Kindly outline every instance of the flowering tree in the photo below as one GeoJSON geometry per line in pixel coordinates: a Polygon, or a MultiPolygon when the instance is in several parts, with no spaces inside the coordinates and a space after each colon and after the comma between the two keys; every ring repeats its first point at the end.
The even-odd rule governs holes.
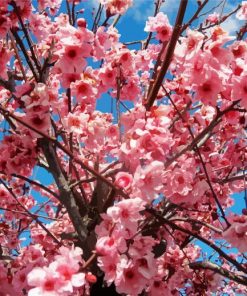
{"type": "Polygon", "coordinates": [[[186,0],[181,0],[175,23],[171,25],[168,16],[160,11],[163,0],[154,1],[154,15],[148,18],[144,29],[148,34],[145,40],[122,43],[116,27],[120,18],[132,4],[132,0],[100,0],[98,9],[95,13],[92,27],[81,17],[83,4],[78,0],[66,1],[66,14],[61,0],[39,0],[38,4],[29,0],[0,0],[0,100],[1,126],[0,159],[0,295],[27,295],[31,296],[82,295],[141,295],[231,295],[247,293],[247,259],[244,253],[247,249],[246,137],[247,77],[247,44],[245,38],[246,22],[233,37],[221,25],[231,17],[247,21],[247,4],[246,0],[224,15],[225,1],[216,3],[222,14],[213,13],[212,1],[197,1],[192,11],[186,0]],[[231,194],[243,191],[246,205],[241,215],[230,211],[234,201],[231,194]],[[115,115],[95,109],[97,101],[105,98],[110,97],[116,109],[115,115]],[[42,182],[43,176],[53,178],[49,186],[42,182]],[[190,8],[190,16],[188,20],[183,16],[190,8]]]}

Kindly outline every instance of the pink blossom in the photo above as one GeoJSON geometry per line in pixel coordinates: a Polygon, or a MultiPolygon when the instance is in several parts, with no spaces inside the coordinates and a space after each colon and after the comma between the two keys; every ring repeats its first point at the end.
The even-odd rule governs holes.
{"type": "Polygon", "coordinates": [[[104,5],[106,10],[108,11],[110,15],[119,14],[124,14],[129,7],[132,6],[133,0],[99,0],[101,4],[103,4],[104,5]]]}
{"type": "Polygon", "coordinates": [[[77,134],[81,134],[84,132],[85,128],[86,125],[89,119],[89,115],[87,114],[83,114],[83,113],[76,115],[78,114],[75,114],[69,113],[67,117],[65,118],[64,119],[64,123],[66,127],[67,128],[72,132],[76,133],[77,134]]]}
{"type": "Polygon", "coordinates": [[[245,73],[238,77],[236,75],[233,79],[232,97],[233,100],[236,100],[241,99],[241,105],[242,103],[243,107],[247,107],[247,74],[245,73]]]}
{"type": "MultiPolygon", "coordinates": [[[[35,113],[31,113],[31,112],[27,115],[26,120],[26,122],[31,126],[37,130],[42,132],[47,133],[47,129],[48,131],[50,121],[49,114],[35,113]]],[[[34,131],[31,133],[37,137],[42,137],[36,132],[34,131]]]]}
{"type": "Polygon", "coordinates": [[[64,88],[69,88],[72,82],[75,82],[76,80],[80,80],[80,74],[78,73],[62,73],[60,77],[60,79],[61,83],[64,88]]]}
{"type": "Polygon", "coordinates": [[[126,190],[128,190],[130,187],[132,183],[133,179],[132,175],[128,174],[130,173],[123,172],[119,172],[119,174],[118,172],[115,178],[115,183],[118,187],[123,188],[126,190]]]}
{"type": "Polygon", "coordinates": [[[14,274],[13,281],[13,286],[17,291],[21,291],[21,290],[26,288],[27,286],[27,274],[31,271],[32,267],[30,264],[29,266],[22,268],[24,269],[19,270],[14,274]]]}
{"type": "Polygon", "coordinates": [[[242,1],[240,11],[239,9],[236,15],[236,17],[240,20],[247,20],[247,1],[242,1]]]}
{"type": "Polygon", "coordinates": [[[137,259],[138,271],[143,277],[149,280],[153,278],[156,274],[157,272],[157,268],[155,263],[155,259],[153,258],[153,254],[149,254],[139,259],[137,259]]]}
{"type": "Polygon", "coordinates": [[[149,289],[150,296],[163,296],[165,292],[165,294],[167,296],[173,296],[174,294],[170,291],[169,286],[168,284],[164,282],[161,278],[156,278],[153,283],[149,289]]]}
{"type": "Polygon", "coordinates": [[[42,268],[38,267],[36,267],[28,274],[27,279],[29,285],[31,286],[35,286],[35,288],[33,288],[28,292],[28,296],[56,296],[61,295],[60,290],[61,285],[61,281],[58,274],[52,270],[46,267],[42,268]]]}
{"type": "Polygon", "coordinates": [[[73,287],[80,287],[84,285],[85,285],[85,274],[83,273],[77,273],[78,271],[78,266],[70,266],[70,262],[61,260],[61,262],[59,261],[54,262],[50,264],[49,268],[56,271],[61,282],[60,291],[73,293],[73,287]]]}
{"type": "Polygon", "coordinates": [[[104,279],[107,283],[109,285],[115,280],[117,273],[117,265],[120,256],[116,254],[117,255],[111,256],[102,256],[98,258],[98,263],[100,268],[104,271],[105,275],[104,279]]]}
{"type": "Polygon", "coordinates": [[[167,17],[163,12],[159,12],[155,17],[149,17],[144,30],[148,32],[155,32],[157,33],[157,37],[156,38],[163,42],[166,41],[168,41],[170,37],[172,32],[172,28],[167,17]]]}
{"type": "Polygon", "coordinates": [[[141,291],[145,288],[147,281],[138,271],[137,267],[133,265],[134,264],[130,261],[128,262],[126,258],[123,257],[118,267],[117,277],[115,281],[117,293],[124,293],[133,295],[137,295],[141,293],[141,291]]]}
{"type": "MultiPolygon", "coordinates": [[[[245,189],[244,167],[246,159],[246,140],[247,100],[247,47],[244,23],[234,37],[228,34],[226,14],[203,15],[177,36],[174,52],[166,61],[173,28],[166,15],[158,11],[146,21],[145,34],[133,40],[133,34],[122,34],[123,22],[129,19],[121,16],[133,4],[133,0],[99,0],[99,10],[87,11],[82,0],[68,0],[65,6],[57,0],[0,0],[0,179],[0,296],[18,295],[73,296],[91,295],[97,283],[114,287],[119,294],[134,296],[143,294],[176,296],[181,291],[189,295],[247,294],[243,286],[232,280],[222,282],[222,277],[209,270],[192,268],[190,263],[213,259],[195,244],[200,240],[217,250],[213,245],[220,247],[222,242],[226,244],[221,253],[213,256],[220,267],[235,273],[235,279],[242,274],[233,269],[238,263],[246,266],[242,252],[247,251],[247,209],[242,209],[242,215],[228,215],[226,224],[220,212],[231,213],[234,202],[232,195],[245,189]],[[85,238],[77,235],[85,232],[85,238]]],[[[239,19],[246,19],[247,1],[243,1],[241,7],[231,9],[239,19]]],[[[188,6],[181,24],[183,30],[190,12],[188,6]]],[[[156,1],[156,10],[162,11],[162,2],[156,1]]],[[[135,7],[145,14],[145,4],[135,7]]]]}
{"type": "Polygon", "coordinates": [[[38,14],[31,14],[29,18],[29,21],[30,27],[35,36],[39,41],[43,40],[49,36],[50,31],[52,28],[52,23],[49,17],[44,15],[45,14],[40,14],[36,13],[38,14]]]}
{"type": "Polygon", "coordinates": [[[84,99],[92,97],[95,98],[97,92],[93,85],[94,81],[89,79],[88,78],[88,82],[87,80],[81,81],[79,80],[74,83],[73,84],[72,89],[72,93],[75,94],[75,95],[80,102],[83,98],[84,99]]]}
{"type": "Polygon", "coordinates": [[[214,105],[218,98],[219,93],[222,89],[222,85],[221,80],[216,71],[212,69],[205,75],[204,81],[199,84],[200,85],[195,85],[194,88],[196,89],[198,98],[207,104],[214,105]]]}
{"type": "MultiPolygon", "coordinates": [[[[246,58],[247,54],[247,46],[246,42],[242,41],[238,41],[234,42],[231,46],[228,47],[232,50],[231,51],[235,58],[246,58]]],[[[239,63],[241,61],[235,61],[239,63]]]]}
{"type": "Polygon", "coordinates": [[[56,64],[56,67],[62,72],[71,73],[79,71],[81,71],[86,65],[85,57],[90,55],[90,49],[88,45],[84,47],[77,45],[67,45],[64,49],[59,60],[56,64]]]}
{"type": "Polygon", "coordinates": [[[183,42],[182,43],[177,45],[175,49],[175,54],[183,60],[184,59],[189,60],[197,54],[200,50],[203,42],[204,36],[202,33],[189,29],[187,31],[187,37],[185,38],[183,38],[183,42]]]}
{"type": "Polygon", "coordinates": [[[1,22],[0,31],[0,36],[1,38],[6,36],[6,34],[11,25],[11,21],[9,17],[5,16],[4,14],[0,14],[0,24],[1,22]]]}
{"type": "Polygon", "coordinates": [[[119,202],[115,205],[109,208],[108,207],[107,213],[113,220],[115,223],[120,222],[126,224],[137,221],[140,216],[140,215],[139,211],[143,210],[145,204],[140,198],[136,197],[137,198],[123,200],[119,202]]]}
{"type": "Polygon", "coordinates": [[[117,251],[117,247],[118,243],[116,239],[113,237],[103,237],[99,238],[96,245],[96,249],[97,253],[101,256],[114,256],[117,251]]]}
{"type": "MultiPolygon", "coordinates": [[[[1,77],[5,79],[8,79],[7,72],[7,67],[6,67],[9,62],[10,59],[12,54],[11,53],[6,46],[5,47],[1,40],[0,43],[0,69],[1,77]]],[[[0,31],[1,33],[1,28],[0,31]]]]}
{"type": "Polygon", "coordinates": [[[163,162],[158,161],[154,161],[150,163],[150,164],[143,168],[140,165],[137,169],[134,176],[134,186],[141,190],[141,193],[144,198],[148,200],[152,200],[156,195],[158,193],[162,190],[163,186],[163,185],[160,181],[162,177],[164,166],[163,162]]]}
{"type": "Polygon", "coordinates": [[[49,267],[42,267],[44,268],[37,267],[32,270],[28,275],[28,284],[36,287],[29,291],[29,295],[45,295],[49,296],[62,295],[67,295],[68,292],[73,293],[73,287],[80,287],[85,285],[85,273],[78,273],[80,267],[79,262],[82,262],[81,254],[82,256],[82,250],[78,248],[72,248],[70,249],[62,246],[59,250],[60,254],[55,256],[56,260],[50,263],[49,267]]]}
{"type": "Polygon", "coordinates": [[[109,87],[113,87],[116,83],[116,69],[109,68],[105,67],[104,69],[103,67],[99,75],[99,76],[101,80],[103,85],[109,87]]]}
{"type": "Polygon", "coordinates": [[[214,12],[213,14],[208,15],[207,19],[205,20],[208,22],[212,24],[216,24],[218,22],[219,18],[220,17],[218,13],[214,12]]]}
{"type": "Polygon", "coordinates": [[[247,250],[247,221],[245,217],[241,217],[241,216],[235,218],[231,226],[225,231],[224,230],[223,236],[233,247],[237,247],[240,251],[241,252],[246,252],[247,250]]]}

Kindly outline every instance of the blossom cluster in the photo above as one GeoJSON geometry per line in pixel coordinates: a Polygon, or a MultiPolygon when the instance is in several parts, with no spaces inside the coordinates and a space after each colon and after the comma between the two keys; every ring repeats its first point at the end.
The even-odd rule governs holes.
{"type": "MultiPolygon", "coordinates": [[[[135,296],[144,292],[150,295],[179,295],[180,291],[193,295],[247,293],[242,280],[247,263],[243,253],[247,251],[247,217],[245,207],[240,215],[231,213],[231,207],[236,203],[231,194],[246,191],[247,53],[247,43],[240,29],[236,38],[222,28],[223,17],[217,13],[208,15],[198,28],[183,27],[170,60],[168,51],[174,28],[165,12],[159,12],[147,19],[144,31],[149,34],[146,40],[139,42],[141,47],[123,42],[116,26],[118,20],[133,4],[133,0],[100,0],[92,30],[84,17],[82,9],[75,13],[75,8],[84,5],[81,1],[67,1],[68,13],[61,12],[62,0],[40,0],[37,5],[30,0],[3,0],[0,4],[0,128],[2,133],[0,145],[0,295],[56,296],[89,295],[92,286],[103,273],[106,286],[115,285],[117,293],[135,296]],[[195,266],[207,256],[193,238],[206,244],[220,254],[216,269],[195,266]],[[167,61],[171,61],[152,105],[148,105],[153,92],[157,87],[157,80],[167,61]],[[98,17],[102,15],[107,19],[101,24],[98,17]],[[43,182],[44,170],[47,178],[53,180],[43,182]],[[230,279],[223,282],[223,274],[230,279]],[[98,106],[104,104],[104,113],[98,106]]],[[[233,16],[239,20],[247,20],[247,2],[243,1],[233,16]]]]}

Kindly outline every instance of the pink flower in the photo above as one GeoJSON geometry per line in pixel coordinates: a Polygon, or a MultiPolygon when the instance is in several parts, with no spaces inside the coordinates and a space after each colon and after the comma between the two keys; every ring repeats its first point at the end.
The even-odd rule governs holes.
{"type": "Polygon", "coordinates": [[[166,173],[164,177],[164,181],[166,184],[164,191],[165,196],[171,199],[176,203],[180,203],[180,197],[183,197],[183,198],[181,198],[181,202],[189,201],[189,202],[193,203],[194,201],[195,200],[190,197],[188,201],[188,199],[185,199],[190,192],[191,194],[193,187],[192,183],[193,181],[193,176],[189,171],[185,171],[179,168],[177,168],[172,171],[166,173]]]}
{"type": "MultiPolygon", "coordinates": [[[[234,42],[231,46],[228,47],[230,48],[232,53],[236,59],[239,58],[245,58],[247,55],[247,46],[246,42],[245,42],[241,40],[242,41],[238,41],[234,42]]],[[[236,63],[239,63],[243,60],[237,60],[236,63]]]]}
{"type": "Polygon", "coordinates": [[[55,258],[59,260],[61,260],[61,259],[70,263],[70,265],[73,264],[77,266],[79,269],[79,262],[82,262],[82,257],[83,251],[79,247],[75,247],[73,246],[69,248],[63,246],[59,248],[59,251],[60,255],[56,255],[55,258]]]}
{"type": "Polygon", "coordinates": [[[247,221],[246,217],[242,216],[240,216],[235,218],[231,226],[224,232],[222,236],[234,247],[238,248],[240,252],[247,252],[247,221]]]}
{"type": "Polygon", "coordinates": [[[169,286],[169,284],[163,281],[162,278],[157,278],[150,287],[149,291],[149,295],[152,296],[165,296],[163,295],[169,296],[173,296],[174,294],[170,291],[169,286]]]}
{"type": "Polygon", "coordinates": [[[101,256],[112,256],[116,254],[117,252],[117,240],[114,239],[116,238],[110,237],[102,237],[97,240],[96,249],[96,250],[100,257],[101,256]]]}
{"type": "Polygon", "coordinates": [[[176,45],[175,52],[176,56],[177,56],[183,60],[185,60],[183,59],[189,60],[195,56],[200,50],[203,42],[204,36],[203,34],[197,31],[192,30],[188,28],[187,31],[187,37],[182,38],[182,43],[176,45]]]}
{"type": "Polygon", "coordinates": [[[55,256],[55,260],[47,267],[42,268],[38,267],[34,268],[28,275],[28,284],[31,286],[36,286],[36,288],[31,289],[28,295],[35,296],[33,295],[40,296],[38,295],[51,296],[66,295],[73,292],[74,287],[79,287],[84,286],[86,282],[84,273],[78,273],[80,267],[79,263],[82,263],[82,251],[79,247],[68,249],[70,248],[62,247],[59,250],[60,254],[55,256]]]}
{"type": "Polygon", "coordinates": [[[137,262],[138,268],[137,266],[138,271],[144,278],[149,279],[153,278],[157,272],[156,264],[155,263],[155,259],[153,258],[153,254],[149,254],[137,260],[137,262]]]}
{"type": "Polygon", "coordinates": [[[11,25],[11,21],[9,17],[7,17],[3,14],[1,12],[0,17],[0,37],[3,38],[5,37],[7,32],[11,25]]]}
{"type": "Polygon", "coordinates": [[[114,256],[118,253],[121,253],[126,251],[126,243],[125,239],[126,235],[125,227],[124,223],[123,225],[119,223],[120,224],[115,224],[109,236],[109,234],[98,239],[96,246],[96,249],[100,256],[114,256]]]}
{"type": "Polygon", "coordinates": [[[139,295],[145,287],[147,282],[147,279],[142,276],[139,272],[136,265],[135,267],[132,262],[127,260],[124,256],[118,266],[117,277],[115,281],[116,289],[118,293],[122,293],[132,295],[139,295]]]}
{"type": "Polygon", "coordinates": [[[130,68],[133,63],[133,59],[132,55],[130,51],[126,49],[122,50],[121,50],[118,55],[117,59],[120,64],[124,67],[128,68],[129,66],[130,68]]]}
{"type": "Polygon", "coordinates": [[[64,261],[64,263],[61,259],[61,262],[57,261],[54,262],[50,264],[49,268],[56,271],[60,280],[61,280],[61,284],[60,291],[67,292],[73,292],[73,287],[80,287],[85,285],[85,274],[83,273],[77,273],[79,268],[79,266],[71,265],[71,261],[64,261]]]}
{"type": "MultiPolygon", "coordinates": [[[[43,114],[41,113],[37,113],[29,112],[29,114],[27,114],[25,121],[31,126],[35,128],[36,130],[41,131],[45,133],[47,133],[48,129],[50,125],[50,118],[48,113],[43,114]]],[[[36,137],[41,137],[39,134],[33,131],[30,132],[36,137]]]]}
{"type": "Polygon", "coordinates": [[[62,72],[68,73],[72,73],[80,71],[82,71],[85,66],[86,66],[86,62],[84,58],[85,57],[90,55],[90,50],[86,44],[85,43],[85,47],[83,44],[83,47],[79,45],[69,45],[65,46],[64,50],[63,50],[60,58],[56,64],[56,68],[57,68],[62,72]]]}
{"type": "Polygon", "coordinates": [[[83,134],[85,128],[89,119],[89,115],[84,113],[76,114],[69,113],[67,117],[65,118],[64,119],[64,124],[67,129],[71,132],[73,132],[77,134],[83,134]]]}
{"type": "Polygon", "coordinates": [[[119,138],[119,127],[116,125],[113,125],[109,126],[106,132],[106,135],[110,138],[119,138]]]}
{"type": "Polygon", "coordinates": [[[222,89],[222,81],[219,76],[215,70],[211,69],[206,75],[205,73],[205,77],[202,81],[202,82],[197,85],[194,85],[194,89],[196,89],[197,93],[197,98],[206,104],[214,105],[218,98],[218,95],[222,89]]]}
{"type": "Polygon", "coordinates": [[[134,176],[134,186],[140,190],[143,197],[149,201],[153,199],[162,189],[163,185],[161,181],[164,167],[163,163],[159,161],[153,161],[143,169],[140,165],[137,169],[134,176]]]}
{"type": "Polygon", "coordinates": [[[14,274],[13,281],[13,285],[16,289],[17,290],[21,291],[21,290],[26,288],[27,286],[27,275],[30,271],[32,269],[32,265],[27,265],[29,266],[22,268],[24,269],[19,270],[14,274]]]}
{"type": "Polygon", "coordinates": [[[75,81],[80,79],[80,74],[78,73],[62,73],[60,77],[60,79],[61,83],[64,88],[69,88],[72,82],[76,82],[75,81]]]}
{"type": "Polygon", "coordinates": [[[106,281],[109,286],[114,280],[115,280],[117,272],[117,264],[119,260],[119,255],[117,254],[113,256],[103,256],[98,258],[98,265],[105,274],[104,280],[106,281]]]}
{"type": "Polygon", "coordinates": [[[235,76],[233,79],[232,97],[232,100],[236,100],[241,99],[241,103],[243,106],[243,107],[247,108],[247,75],[246,73],[243,75],[239,76],[235,76]]]}
{"type": "Polygon", "coordinates": [[[218,13],[214,12],[213,14],[208,15],[207,19],[205,20],[211,24],[216,24],[218,22],[220,15],[218,13]]]}
{"type": "Polygon", "coordinates": [[[137,221],[140,217],[140,213],[139,212],[144,209],[145,204],[143,200],[137,197],[136,198],[123,200],[119,202],[115,205],[109,208],[108,207],[107,213],[113,220],[116,224],[118,222],[126,224],[137,221]]]}
{"type": "Polygon", "coordinates": [[[126,190],[128,190],[130,187],[132,183],[133,179],[132,175],[128,174],[130,173],[123,172],[119,172],[119,174],[118,172],[115,178],[115,183],[118,187],[123,188],[126,190]]]}
{"type": "Polygon", "coordinates": [[[113,15],[116,14],[124,14],[129,7],[132,6],[133,0],[99,0],[101,4],[102,4],[106,7],[105,8],[109,14],[113,15]]]}
{"type": "Polygon", "coordinates": [[[103,85],[108,87],[109,88],[114,86],[115,84],[116,86],[116,70],[115,68],[113,69],[109,67],[104,67],[106,68],[102,68],[99,75],[100,79],[101,80],[103,85]]]}
{"type": "Polygon", "coordinates": [[[156,32],[157,34],[156,38],[163,42],[166,41],[168,41],[170,37],[172,32],[172,28],[167,17],[163,12],[159,12],[155,17],[149,17],[144,30],[148,32],[156,32]]]}
{"type": "Polygon", "coordinates": [[[29,285],[31,286],[35,286],[36,287],[30,290],[29,289],[28,296],[57,296],[62,295],[59,293],[61,285],[61,281],[59,278],[59,274],[55,272],[47,267],[39,268],[41,267],[36,267],[28,274],[27,279],[29,285]]]}
{"type": "Polygon", "coordinates": [[[242,1],[240,11],[239,9],[236,15],[236,17],[240,20],[247,20],[247,1],[242,1]]]}
{"type": "MultiPolygon", "coordinates": [[[[0,41],[0,69],[1,77],[5,79],[8,79],[7,71],[7,67],[6,67],[9,62],[10,59],[12,54],[11,53],[7,48],[7,47],[3,45],[2,41],[0,41]]],[[[1,20],[1,15],[0,17],[0,22],[1,20]]],[[[0,31],[1,33],[1,28],[0,31]]]]}
{"type": "Polygon", "coordinates": [[[140,140],[140,144],[141,148],[143,148],[148,152],[156,150],[158,148],[158,144],[156,140],[155,142],[154,136],[152,136],[149,132],[145,131],[147,132],[143,132],[143,134],[140,140]]]}
{"type": "Polygon", "coordinates": [[[120,97],[122,100],[128,100],[136,102],[137,101],[140,94],[141,89],[140,89],[139,85],[139,81],[138,81],[137,77],[129,77],[129,79],[127,83],[123,87],[121,92],[120,97]]]}
{"type": "Polygon", "coordinates": [[[77,98],[78,101],[80,101],[83,99],[89,98],[91,97],[95,98],[97,93],[97,92],[94,86],[93,85],[93,81],[89,79],[87,80],[89,81],[83,80],[79,80],[74,83],[73,82],[72,92],[77,98]]]}

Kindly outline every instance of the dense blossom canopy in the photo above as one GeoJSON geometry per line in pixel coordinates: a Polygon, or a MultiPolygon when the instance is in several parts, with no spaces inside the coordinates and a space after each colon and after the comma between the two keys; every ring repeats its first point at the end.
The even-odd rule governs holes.
{"type": "Polygon", "coordinates": [[[247,1],[240,2],[228,12],[224,12],[225,0],[213,7],[209,0],[196,1],[193,5],[186,0],[180,1],[175,23],[162,8],[163,0],[154,1],[154,14],[146,19],[146,39],[122,43],[118,26],[124,15],[134,4],[132,0],[100,0],[92,18],[86,19],[87,2],[79,0],[0,0],[0,117],[1,123],[0,162],[0,296],[26,295],[35,296],[103,295],[103,285],[110,287],[117,293],[130,296],[225,295],[247,295],[247,198],[246,179],[247,153],[246,146],[247,94],[247,44],[246,39],[247,1]],[[240,23],[239,30],[233,34],[224,30],[224,23],[231,18],[240,23]],[[245,204],[241,214],[233,212],[231,207],[244,198],[245,204]],[[98,102],[105,104],[105,108],[98,108],[98,102]],[[234,200],[233,193],[242,193],[234,200]],[[49,185],[44,179],[51,179],[49,185]]]}

